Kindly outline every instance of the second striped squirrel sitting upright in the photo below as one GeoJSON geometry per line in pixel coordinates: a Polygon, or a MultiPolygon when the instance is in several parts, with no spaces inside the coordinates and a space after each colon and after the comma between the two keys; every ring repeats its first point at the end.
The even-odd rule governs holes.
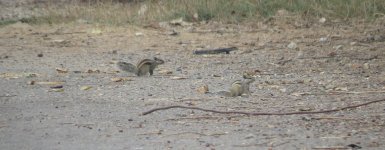
{"type": "Polygon", "coordinates": [[[136,66],[130,63],[124,62],[117,62],[117,67],[122,70],[124,71],[133,73],[137,75],[138,76],[143,76],[148,74],[153,75],[153,72],[155,68],[159,65],[164,64],[164,60],[155,57],[152,59],[144,59],[138,62],[136,66]]]}
{"type": "Polygon", "coordinates": [[[252,75],[246,72],[244,72],[243,75],[244,80],[237,80],[232,83],[230,88],[230,92],[226,95],[232,97],[233,97],[245,95],[250,96],[251,94],[250,90],[249,88],[251,83],[255,81],[255,77],[252,75]]]}
{"type": "Polygon", "coordinates": [[[222,95],[228,97],[246,96],[250,96],[251,94],[250,90],[249,89],[251,83],[255,81],[255,73],[248,72],[244,72],[243,75],[243,80],[237,80],[232,83],[230,87],[229,91],[221,91],[217,93],[220,95],[222,95]]]}

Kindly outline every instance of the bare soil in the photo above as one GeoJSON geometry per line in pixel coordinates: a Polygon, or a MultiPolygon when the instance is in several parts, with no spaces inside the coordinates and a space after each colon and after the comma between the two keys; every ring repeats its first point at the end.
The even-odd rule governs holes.
{"type": "Polygon", "coordinates": [[[276,23],[233,25],[211,23],[187,26],[159,26],[155,25],[144,28],[131,26],[127,27],[110,27],[81,24],[33,26],[19,23],[0,28],[0,149],[181,149],[357,149],[384,149],[385,127],[385,101],[348,110],[324,114],[277,116],[250,116],[235,114],[221,114],[185,109],[172,109],[159,111],[146,115],[140,115],[145,111],[159,107],[174,105],[192,106],[224,111],[269,112],[314,111],[339,108],[385,98],[385,29],[383,23],[345,23],[328,21],[324,23],[276,23]],[[118,72],[114,62],[123,61],[134,63],[144,58],[151,58],[155,56],[167,61],[155,71],[154,76],[138,77],[128,73],[118,72]],[[242,71],[259,70],[258,79],[251,86],[252,95],[248,97],[225,98],[212,93],[228,89],[231,82],[241,78],[242,71]],[[234,46],[239,49],[229,54],[194,55],[193,51],[199,49],[214,49],[234,46]],[[210,93],[204,94],[197,92],[197,88],[208,84],[210,93]],[[128,80],[114,82],[113,78],[124,78],[128,80]],[[173,30],[177,31],[177,36],[169,33],[173,30]],[[179,79],[174,77],[184,77],[187,79],[179,79]],[[50,82],[63,82],[55,84],[50,82]]]}

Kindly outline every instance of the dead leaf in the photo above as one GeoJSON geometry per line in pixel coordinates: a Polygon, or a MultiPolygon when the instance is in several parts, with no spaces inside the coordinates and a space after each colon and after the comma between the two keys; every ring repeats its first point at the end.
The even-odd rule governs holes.
{"type": "Polygon", "coordinates": [[[310,79],[304,79],[304,83],[307,84],[308,84],[314,80],[310,79]]]}
{"type": "Polygon", "coordinates": [[[57,40],[52,40],[50,46],[55,47],[67,47],[71,46],[71,41],[67,40],[63,40],[59,39],[57,40]]]}
{"type": "Polygon", "coordinates": [[[68,73],[68,69],[62,68],[56,68],[56,71],[59,73],[68,73]]]}
{"type": "Polygon", "coordinates": [[[145,35],[141,32],[137,32],[136,31],[135,36],[142,36],[145,35]]]}
{"type": "Polygon", "coordinates": [[[335,87],[334,90],[337,91],[348,91],[348,87],[335,87]]]}
{"type": "Polygon", "coordinates": [[[64,82],[35,82],[35,84],[44,85],[57,85],[64,84],[64,82]]]}
{"type": "Polygon", "coordinates": [[[291,95],[296,96],[310,95],[312,94],[308,92],[294,92],[292,93],[291,94],[291,95]]]}
{"type": "Polygon", "coordinates": [[[100,73],[100,70],[96,69],[95,70],[89,69],[85,72],[88,73],[100,73]]]}
{"type": "Polygon", "coordinates": [[[187,79],[187,77],[184,77],[174,76],[170,78],[173,80],[178,80],[187,79]]]}
{"type": "Polygon", "coordinates": [[[90,32],[93,34],[101,34],[102,32],[103,31],[99,28],[93,28],[93,30],[92,28],[90,32]]]}
{"type": "Polygon", "coordinates": [[[208,92],[209,90],[208,85],[204,85],[197,88],[198,93],[204,94],[208,92]]]}
{"type": "Polygon", "coordinates": [[[297,44],[294,42],[289,42],[291,43],[286,46],[290,49],[296,49],[297,48],[297,44]]]}
{"type": "Polygon", "coordinates": [[[34,85],[35,83],[35,81],[28,81],[27,84],[30,85],[34,85]]]}
{"type": "Polygon", "coordinates": [[[161,70],[157,73],[164,75],[169,75],[173,73],[172,71],[168,70],[161,70]]]}
{"type": "Polygon", "coordinates": [[[27,73],[26,76],[27,78],[31,78],[39,76],[35,73],[27,73]]]}
{"type": "Polygon", "coordinates": [[[115,82],[119,82],[123,81],[123,78],[111,78],[111,81],[115,82]]]}
{"type": "Polygon", "coordinates": [[[62,88],[58,88],[60,89],[50,89],[50,91],[55,92],[64,92],[64,89],[62,88]]]}
{"type": "Polygon", "coordinates": [[[109,79],[114,82],[118,82],[127,81],[133,81],[133,79],[128,77],[123,78],[121,77],[117,77],[109,79]]]}
{"type": "Polygon", "coordinates": [[[309,111],[314,110],[314,108],[306,107],[302,107],[304,108],[299,108],[299,111],[309,111]]]}
{"type": "Polygon", "coordinates": [[[109,64],[116,64],[120,61],[114,60],[112,60],[107,63],[109,64]]]}
{"type": "Polygon", "coordinates": [[[92,86],[83,86],[79,89],[84,90],[88,90],[92,88],[92,86]]]}

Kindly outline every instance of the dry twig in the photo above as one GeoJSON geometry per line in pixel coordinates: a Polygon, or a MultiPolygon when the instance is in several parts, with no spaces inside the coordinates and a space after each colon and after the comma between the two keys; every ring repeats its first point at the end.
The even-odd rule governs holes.
{"type": "Polygon", "coordinates": [[[286,115],[305,114],[314,114],[327,113],[340,111],[348,109],[356,108],[362,106],[368,105],[374,103],[385,101],[385,99],[380,99],[382,100],[376,100],[360,104],[333,109],[317,111],[306,111],[286,112],[279,113],[261,112],[254,112],[234,111],[221,111],[209,109],[202,108],[196,107],[185,106],[177,105],[162,107],[152,109],[148,111],[142,113],[142,115],[146,115],[152,113],[156,111],[165,110],[174,108],[178,108],[191,109],[198,110],[215,113],[226,114],[236,114],[251,115],[255,116],[260,115],[286,115]]]}
{"type": "Polygon", "coordinates": [[[332,150],[347,149],[351,149],[346,147],[340,146],[334,146],[332,147],[314,147],[311,149],[317,149],[328,150],[332,150]]]}
{"type": "Polygon", "coordinates": [[[5,94],[7,95],[0,95],[0,97],[13,97],[18,95],[11,95],[5,94]]]}
{"type": "Polygon", "coordinates": [[[215,54],[224,53],[229,54],[231,50],[232,51],[239,49],[236,47],[230,47],[228,48],[222,48],[216,49],[202,50],[198,50],[194,51],[194,54],[198,55],[205,54],[215,54]]]}
{"type": "Polygon", "coordinates": [[[357,120],[359,119],[351,118],[337,117],[312,117],[311,119],[319,120],[324,119],[331,119],[346,120],[357,120]]]}
{"type": "Polygon", "coordinates": [[[360,92],[356,91],[333,91],[329,93],[335,93],[350,94],[359,94],[374,93],[385,93],[385,91],[358,91],[360,92]]]}

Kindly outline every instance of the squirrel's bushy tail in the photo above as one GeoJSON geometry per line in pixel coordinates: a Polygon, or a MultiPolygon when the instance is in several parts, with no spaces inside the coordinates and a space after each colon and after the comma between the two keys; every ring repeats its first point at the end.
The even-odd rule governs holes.
{"type": "Polygon", "coordinates": [[[136,74],[138,73],[138,70],[136,66],[130,63],[122,62],[118,62],[117,64],[118,68],[124,71],[129,72],[136,74]]]}

